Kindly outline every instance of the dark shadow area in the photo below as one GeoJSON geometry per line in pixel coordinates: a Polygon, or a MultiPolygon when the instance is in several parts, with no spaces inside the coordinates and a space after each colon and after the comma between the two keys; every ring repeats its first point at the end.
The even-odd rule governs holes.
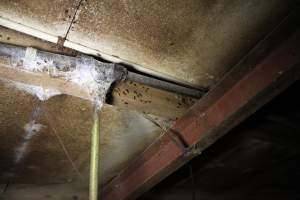
{"type": "Polygon", "coordinates": [[[206,150],[199,156],[195,158],[142,196],[140,200],[184,199],[185,200],[221,200],[244,199],[249,200],[268,199],[272,200],[283,199],[295,200],[300,198],[300,129],[300,95],[298,94],[300,90],[300,81],[293,85],[261,109],[206,150]]]}

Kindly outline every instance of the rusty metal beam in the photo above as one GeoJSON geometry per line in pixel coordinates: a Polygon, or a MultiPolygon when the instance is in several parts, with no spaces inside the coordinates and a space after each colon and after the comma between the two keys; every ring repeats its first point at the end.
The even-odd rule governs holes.
{"type": "Polygon", "coordinates": [[[189,111],[186,115],[176,121],[170,130],[142,153],[133,163],[103,189],[100,199],[111,200],[134,199],[181,166],[186,162],[205,149],[219,138],[270,100],[294,82],[300,77],[300,68],[298,64],[300,60],[300,40],[299,19],[293,20],[284,23],[262,42],[247,56],[229,72],[221,82],[205,96],[198,101],[189,111]]]}

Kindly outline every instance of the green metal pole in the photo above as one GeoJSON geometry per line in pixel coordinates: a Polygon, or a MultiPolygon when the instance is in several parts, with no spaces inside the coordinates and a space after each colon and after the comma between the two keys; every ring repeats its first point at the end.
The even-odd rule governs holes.
{"type": "Polygon", "coordinates": [[[100,137],[99,124],[99,117],[97,111],[95,111],[93,125],[91,133],[91,149],[90,168],[90,176],[89,195],[89,200],[98,200],[98,175],[99,155],[99,141],[100,137]]]}

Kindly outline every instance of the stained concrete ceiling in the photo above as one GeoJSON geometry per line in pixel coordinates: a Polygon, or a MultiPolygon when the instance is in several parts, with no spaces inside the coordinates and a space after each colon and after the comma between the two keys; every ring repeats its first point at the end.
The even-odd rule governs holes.
{"type": "MultiPolygon", "coordinates": [[[[66,0],[41,1],[37,0],[2,0],[0,4],[0,20],[23,25],[11,27],[17,29],[24,26],[34,32],[36,30],[51,36],[66,38],[65,44],[85,53],[90,52],[95,55],[111,58],[130,65],[142,71],[201,88],[210,88],[263,37],[286,16],[295,1],[282,1],[278,0],[262,1],[258,0],[248,1],[237,0],[231,1],[192,0],[140,1],[91,0],[87,1],[66,0]]],[[[5,194],[7,199],[17,199],[21,196],[25,199],[39,199],[43,198],[62,199],[85,199],[88,185],[89,150],[92,106],[89,102],[65,95],[54,97],[45,102],[40,102],[37,98],[16,89],[5,82],[0,82],[0,89],[0,169],[0,188],[5,188],[9,184],[5,194]],[[24,126],[32,120],[42,125],[41,131],[26,144],[24,126]],[[28,148],[20,160],[16,158],[20,148],[28,148]],[[57,192],[59,188],[67,188],[62,192],[57,192]]],[[[164,131],[141,113],[116,108],[105,104],[101,114],[101,162],[100,178],[102,185],[115,176],[164,131]]],[[[75,55],[79,53],[66,48],[62,49],[49,43],[0,26],[0,42],[15,44],[25,46],[31,46],[49,51],[71,55],[75,55]]],[[[170,119],[153,116],[160,124],[169,125],[170,119]]]]}

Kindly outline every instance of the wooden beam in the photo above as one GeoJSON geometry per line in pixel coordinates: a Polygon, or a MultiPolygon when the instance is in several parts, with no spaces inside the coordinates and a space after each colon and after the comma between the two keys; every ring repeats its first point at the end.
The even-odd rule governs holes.
{"type": "MultiPolygon", "coordinates": [[[[117,106],[121,108],[135,110],[139,112],[147,113],[172,119],[175,119],[182,116],[187,110],[191,106],[195,103],[196,99],[188,96],[181,95],[171,92],[169,92],[135,82],[129,81],[123,81],[116,85],[112,93],[110,104],[117,106]]],[[[26,84],[41,86],[45,89],[54,89],[59,90],[64,94],[76,96],[85,99],[90,100],[91,98],[88,93],[87,93],[73,84],[60,79],[50,77],[46,74],[36,73],[28,73],[11,68],[8,67],[9,63],[6,58],[0,58],[0,77],[10,80],[26,84]]],[[[40,50],[72,56],[76,56],[78,54],[76,51],[66,48],[61,49],[56,45],[17,31],[0,26],[0,42],[10,44],[26,47],[33,47],[40,50]]]]}
{"type": "Polygon", "coordinates": [[[117,84],[112,93],[112,105],[118,106],[118,107],[156,115],[160,116],[164,116],[173,119],[180,117],[195,103],[196,99],[189,97],[170,92],[155,88],[135,82],[129,80],[117,84]]]}
{"type": "MultiPolygon", "coordinates": [[[[139,112],[147,113],[165,117],[172,119],[182,116],[195,101],[195,99],[151,87],[130,81],[124,81],[117,84],[114,88],[112,94],[112,99],[111,104],[121,108],[135,110],[139,112]]],[[[31,72],[31,73],[7,66],[7,63],[0,63],[0,79],[5,80],[12,81],[29,85],[39,86],[47,90],[54,90],[59,91],[64,94],[75,96],[87,100],[91,100],[92,98],[86,90],[82,89],[75,84],[59,78],[51,77],[45,73],[31,72]]],[[[5,62],[1,58],[0,61],[5,62]]]]}
{"type": "Polygon", "coordinates": [[[162,179],[174,171],[192,158],[200,153],[219,138],[270,100],[294,82],[299,79],[300,75],[300,39],[299,22],[292,26],[297,29],[292,32],[277,32],[260,44],[244,59],[213,89],[208,94],[202,98],[181,118],[177,120],[170,130],[141,154],[128,168],[123,171],[103,189],[101,199],[109,200],[120,199],[133,199],[150,188],[162,179]],[[281,43],[282,36],[287,37],[281,43]],[[271,45],[273,51],[267,51],[271,45]]]}
{"type": "Polygon", "coordinates": [[[39,86],[46,90],[53,90],[60,91],[62,95],[63,94],[66,94],[82,98],[87,100],[91,100],[92,99],[90,95],[89,95],[87,91],[82,89],[75,84],[71,82],[68,82],[62,79],[58,78],[53,78],[48,75],[49,74],[43,73],[31,73],[14,68],[8,66],[4,64],[0,64],[0,79],[8,81],[11,81],[28,85],[39,86]]]}

